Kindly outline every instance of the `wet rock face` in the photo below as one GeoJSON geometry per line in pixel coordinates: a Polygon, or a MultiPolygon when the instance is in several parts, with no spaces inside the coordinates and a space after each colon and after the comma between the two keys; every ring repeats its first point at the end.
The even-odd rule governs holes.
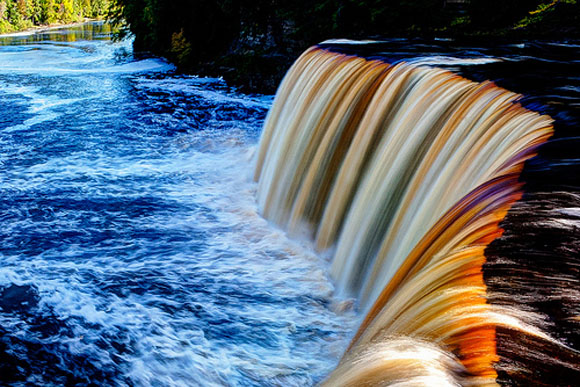
{"type": "Polygon", "coordinates": [[[185,71],[205,74],[211,76],[222,76],[231,85],[235,86],[241,91],[248,93],[274,94],[283,77],[295,59],[303,50],[315,42],[302,42],[290,37],[295,27],[291,21],[285,20],[273,21],[265,26],[257,27],[249,21],[242,21],[239,33],[232,41],[229,47],[225,52],[211,60],[198,66],[193,66],[185,71]]]}
{"type": "Polygon", "coordinates": [[[35,287],[31,285],[23,285],[21,286],[13,284],[7,287],[0,288],[0,308],[3,313],[25,313],[36,307],[38,304],[38,293],[35,287]]]}
{"type": "Polygon", "coordinates": [[[580,322],[578,306],[580,294],[577,283],[580,277],[580,194],[576,192],[560,192],[529,193],[512,208],[501,225],[505,231],[502,237],[493,242],[486,250],[487,262],[484,267],[485,281],[490,295],[489,302],[509,308],[527,311],[538,326],[552,337],[565,344],[571,350],[566,350],[549,341],[500,328],[497,333],[497,349],[500,360],[496,366],[501,384],[510,385],[574,385],[580,376],[580,357],[577,352],[580,348],[580,322]]]}

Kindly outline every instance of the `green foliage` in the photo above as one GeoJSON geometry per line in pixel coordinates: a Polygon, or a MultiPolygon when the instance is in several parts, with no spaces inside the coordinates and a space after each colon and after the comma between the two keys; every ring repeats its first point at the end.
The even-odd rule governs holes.
{"type": "Polygon", "coordinates": [[[187,62],[191,55],[191,45],[188,41],[184,34],[184,30],[182,28],[179,32],[173,33],[171,40],[171,51],[172,55],[176,58],[177,63],[180,65],[187,62]]]}
{"type": "MultiPolygon", "coordinates": [[[[529,14],[518,22],[515,26],[516,29],[530,28],[530,29],[540,25],[548,19],[552,18],[563,19],[562,15],[555,16],[554,13],[566,14],[567,16],[574,15],[574,7],[576,12],[575,12],[578,17],[578,5],[576,0],[553,0],[548,2],[539,4],[535,10],[529,12],[529,14]]],[[[579,22],[576,18],[576,22],[579,22]]]]}
{"type": "Polygon", "coordinates": [[[0,32],[9,32],[16,31],[40,25],[46,25],[67,23],[79,21],[85,18],[96,18],[103,17],[107,14],[109,7],[109,0],[0,0],[0,32]]]}
{"type": "Polygon", "coordinates": [[[233,40],[239,30],[239,2],[228,0],[199,0],[195,1],[183,0],[166,1],[162,0],[115,0],[112,9],[112,18],[118,22],[126,21],[135,35],[134,47],[139,50],[148,50],[175,58],[179,55],[179,60],[184,66],[191,65],[194,60],[210,58],[222,52],[233,40]],[[186,56],[183,51],[178,52],[172,49],[174,36],[179,36],[185,39],[189,45],[186,56]]]}
{"type": "Polygon", "coordinates": [[[578,5],[576,0],[470,0],[459,4],[442,0],[114,0],[110,17],[125,24],[125,33],[131,32],[135,35],[134,48],[166,56],[185,69],[219,68],[222,72],[233,72],[234,68],[258,66],[260,56],[268,61],[266,67],[275,68],[278,64],[273,58],[283,56],[292,57],[308,46],[329,38],[359,38],[417,36],[455,36],[504,35],[517,32],[522,28],[533,27],[535,31],[549,31],[548,22],[558,27],[564,22],[572,33],[578,31],[578,5]]]}
{"type": "Polygon", "coordinates": [[[58,9],[57,5],[56,0],[41,0],[41,22],[45,24],[55,24],[58,20],[58,9]]]}

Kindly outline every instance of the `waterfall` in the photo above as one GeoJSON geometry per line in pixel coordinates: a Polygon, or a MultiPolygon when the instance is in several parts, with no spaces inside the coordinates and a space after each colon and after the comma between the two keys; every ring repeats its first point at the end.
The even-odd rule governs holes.
{"type": "Polygon", "coordinates": [[[441,69],[401,63],[395,65],[312,47],[297,60],[283,79],[265,124],[258,151],[255,178],[258,183],[257,201],[262,215],[293,235],[308,235],[318,249],[331,257],[331,273],[340,294],[355,297],[366,316],[339,366],[326,381],[327,385],[396,384],[412,385],[495,384],[497,376],[496,328],[507,329],[564,348],[542,328],[538,315],[489,303],[482,267],[486,263],[485,248],[503,232],[499,225],[513,204],[521,198],[523,184],[518,180],[524,164],[553,133],[551,118],[523,108],[517,102],[520,96],[488,82],[477,83],[441,69]]]}

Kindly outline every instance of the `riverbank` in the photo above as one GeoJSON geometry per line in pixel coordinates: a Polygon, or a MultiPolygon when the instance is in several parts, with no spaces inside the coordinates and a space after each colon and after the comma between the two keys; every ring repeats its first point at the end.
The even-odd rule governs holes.
{"type": "Polygon", "coordinates": [[[84,20],[76,22],[66,23],[56,23],[48,25],[41,25],[28,28],[21,30],[10,32],[0,34],[0,37],[25,36],[42,33],[54,30],[77,27],[87,23],[102,21],[103,23],[106,22],[104,19],[96,18],[85,18],[84,20]]]}
{"type": "Polygon", "coordinates": [[[540,4],[525,2],[507,2],[503,0],[483,0],[435,2],[431,0],[403,1],[385,7],[377,3],[359,2],[348,0],[299,0],[289,3],[278,0],[257,0],[252,3],[200,0],[194,3],[157,0],[154,10],[141,6],[137,0],[119,0],[113,16],[115,20],[124,20],[135,37],[135,50],[166,57],[185,73],[224,77],[230,84],[238,86],[245,92],[272,93],[294,59],[308,47],[332,38],[368,39],[418,38],[434,41],[435,37],[472,42],[483,42],[500,40],[521,41],[527,39],[561,39],[579,37],[580,2],[573,0],[556,0],[540,4]]]}

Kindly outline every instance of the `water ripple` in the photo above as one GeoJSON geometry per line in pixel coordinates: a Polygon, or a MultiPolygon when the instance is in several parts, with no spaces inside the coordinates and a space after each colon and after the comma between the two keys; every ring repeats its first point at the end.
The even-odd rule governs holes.
{"type": "Polygon", "coordinates": [[[242,96],[219,79],[173,75],[165,62],[156,58],[137,60],[127,55],[131,42],[112,43],[102,39],[103,24],[84,26],[77,41],[60,42],[58,32],[37,36],[3,37],[0,46],[0,263],[0,383],[17,386],[96,385],[134,386],[145,385],[189,386],[194,385],[305,385],[319,381],[337,361],[357,318],[351,311],[341,312],[325,271],[325,263],[306,245],[291,241],[257,214],[251,177],[251,156],[272,96],[242,96]]]}

